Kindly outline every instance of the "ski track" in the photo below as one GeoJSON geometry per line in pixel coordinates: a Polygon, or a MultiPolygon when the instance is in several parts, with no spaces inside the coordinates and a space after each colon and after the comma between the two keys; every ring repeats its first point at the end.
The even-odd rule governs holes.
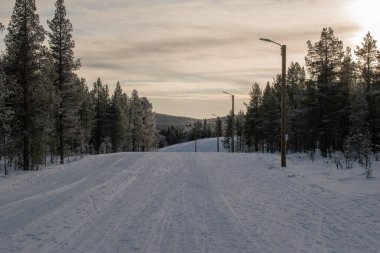
{"type": "Polygon", "coordinates": [[[0,186],[0,252],[29,252],[33,253],[88,252],[96,253],[109,252],[213,252],[217,253],[232,252],[380,252],[380,194],[366,195],[345,195],[329,190],[307,178],[291,174],[278,166],[278,156],[255,154],[201,153],[119,153],[110,155],[92,156],[74,163],[46,170],[11,176],[7,186],[0,186]]]}

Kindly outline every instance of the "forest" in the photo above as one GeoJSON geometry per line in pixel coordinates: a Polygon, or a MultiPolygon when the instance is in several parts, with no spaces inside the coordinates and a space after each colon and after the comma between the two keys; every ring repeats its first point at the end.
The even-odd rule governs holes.
{"type": "MultiPolygon", "coordinates": [[[[278,152],[280,148],[280,91],[282,76],[278,75],[262,89],[259,83],[253,83],[246,111],[233,116],[232,112],[221,122],[200,121],[187,126],[173,126],[157,131],[153,107],[146,97],[139,97],[137,90],[133,90],[130,96],[124,93],[118,81],[112,95],[100,78],[89,88],[85,80],[76,74],[82,63],[74,55],[73,27],[67,16],[63,0],[56,0],[54,17],[46,23],[49,29],[45,31],[36,12],[35,1],[16,1],[4,41],[5,50],[0,59],[0,156],[7,164],[27,170],[36,169],[50,157],[52,163],[64,163],[65,158],[73,155],[96,154],[125,151],[152,151],[159,147],[199,138],[222,136],[225,148],[239,152],[278,152]],[[235,147],[231,149],[231,136],[236,136],[235,147]]],[[[286,116],[287,152],[305,152],[313,154],[318,150],[326,157],[338,152],[343,153],[349,168],[351,161],[359,161],[369,167],[371,154],[380,152],[380,54],[376,41],[369,32],[364,36],[362,43],[354,48],[344,47],[343,42],[335,36],[333,28],[322,28],[320,40],[315,42],[306,41],[307,52],[304,68],[302,63],[290,62],[286,76],[286,116]]],[[[0,23],[0,33],[6,28],[0,23]]]]}
{"type": "MultiPolygon", "coordinates": [[[[370,167],[370,155],[374,152],[379,152],[380,144],[380,53],[376,45],[377,41],[368,32],[365,36],[362,43],[353,50],[349,47],[344,48],[341,40],[334,35],[334,30],[330,27],[322,30],[320,40],[314,43],[307,41],[306,69],[296,62],[292,62],[288,68],[286,78],[286,132],[288,136],[287,147],[287,152],[315,152],[318,148],[323,156],[330,156],[337,151],[343,153],[346,160],[346,167],[350,167],[351,161],[359,160],[366,167],[370,167]]],[[[279,150],[280,144],[280,127],[281,75],[277,75],[272,84],[268,83],[263,90],[255,82],[250,93],[250,99],[245,116],[240,118],[244,120],[243,137],[249,151],[261,151],[274,152],[279,150]]]]}
{"type": "MultiPolygon", "coordinates": [[[[16,0],[14,8],[4,41],[6,48],[0,59],[0,153],[7,173],[7,165],[26,170],[35,170],[50,157],[52,163],[65,163],[65,157],[76,155],[108,153],[122,151],[149,151],[155,148],[156,133],[154,116],[151,103],[144,97],[139,97],[138,91],[133,90],[130,96],[123,92],[119,82],[114,91],[110,96],[108,85],[103,83],[100,78],[94,83],[92,89],[88,88],[86,81],[75,73],[81,66],[80,60],[75,58],[74,53],[73,26],[67,17],[65,5],[63,0],[57,0],[55,4],[55,11],[53,19],[47,22],[49,30],[45,31],[36,12],[35,1],[28,1],[16,0]]],[[[0,31],[4,32],[4,25],[0,23],[0,31]]]]}

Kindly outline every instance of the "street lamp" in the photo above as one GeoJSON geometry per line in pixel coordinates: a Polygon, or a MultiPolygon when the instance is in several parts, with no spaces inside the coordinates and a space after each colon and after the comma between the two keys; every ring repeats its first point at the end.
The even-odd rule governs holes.
{"type": "Polygon", "coordinates": [[[220,117],[214,114],[211,114],[216,117],[217,117],[217,152],[220,152],[220,149],[219,145],[220,147],[219,139],[221,130],[220,117]]]}
{"type": "Polygon", "coordinates": [[[286,117],[285,112],[286,114],[285,105],[286,81],[286,45],[281,44],[265,38],[260,38],[260,40],[267,42],[273,43],[280,46],[281,47],[282,63],[282,76],[281,97],[281,165],[282,167],[286,167],[286,141],[285,137],[286,127],[286,117]]]}
{"type": "Polygon", "coordinates": [[[223,91],[223,93],[231,96],[232,98],[232,124],[231,143],[232,149],[231,147],[231,152],[234,153],[234,132],[235,134],[234,127],[235,129],[234,125],[235,123],[234,116],[235,118],[234,113],[234,95],[227,92],[223,91]]]}

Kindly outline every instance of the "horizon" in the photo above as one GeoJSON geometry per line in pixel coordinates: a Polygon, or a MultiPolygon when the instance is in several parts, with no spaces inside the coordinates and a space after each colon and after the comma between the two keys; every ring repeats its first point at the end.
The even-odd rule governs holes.
{"type": "MultiPolygon", "coordinates": [[[[349,46],[354,50],[356,45],[360,45],[366,33],[370,31],[375,40],[380,38],[380,28],[375,27],[380,20],[375,12],[379,4],[374,0],[361,1],[357,0],[309,1],[294,0],[289,2],[278,0],[265,1],[261,0],[217,1],[193,1],[175,0],[127,2],[121,3],[115,0],[105,3],[98,2],[90,4],[84,0],[65,1],[68,17],[74,26],[75,57],[81,59],[82,67],[77,73],[81,77],[85,78],[90,89],[98,77],[113,90],[117,81],[120,81],[123,91],[128,94],[134,89],[138,90],[139,94],[148,98],[157,113],[198,119],[211,118],[213,113],[222,117],[227,115],[231,108],[231,97],[221,92],[225,91],[235,94],[235,112],[246,109],[243,103],[247,103],[252,84],[259,83],[262,88],[281,72],[281,61],[280,50],[277,46],[259,41],[260,36],[287,45],[287,68],[291,62],[298,62],[303,66],[307,51],[306,40],[316,43],[319,39],[323,27],[333,27],[336,37],[343,41],[345,47],[349,46]]],[[[46,20],[51,19],[54,13],[54,3],[47,0],[37,0],[36,5],[41,24],[47,29],[46,20]]],[[[0,22],[7,26],[13,11],[14,1],[0,2],[0,22]]],[[[0,51],[4,50],[4,32],[1,36],[0,51]]]]}

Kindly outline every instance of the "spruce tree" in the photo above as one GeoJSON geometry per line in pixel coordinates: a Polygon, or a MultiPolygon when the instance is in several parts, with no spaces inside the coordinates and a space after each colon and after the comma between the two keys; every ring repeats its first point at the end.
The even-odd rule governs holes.
{"type": "Polygon", "coordinates": [[[305,131],[303,131],[301,139],[303,140],[304,146],[304,151],[311,151],[313,154],[317,148],[318,140],[317,140],[321,115],[320,105],[318,99],[318,91],[317,82],[311,80],[307,80],[305,84],[305,89],[303,98],[301,101],[301,106],[300,110],[302,119],[304,123],[305,131]]]}
{"type": "Polygon", "coordinates": [[[260,121],[259,112],[262,101],[262,92],[260,88],[258,83],[256,83],[252,86],[252,90],[250,92],[250,100],[247,106],[247,112],[245,116],[245,125],[244,129],[245,129],[246,142],[249,148],[253,147],[256,152],[258,151],[258,146],[261,135],[262,126],[260,121]]]}
{"type": "Polygon", "coordinates": [[[35,0],[16,0],[12,16],[8,28],[8,32],[5,38],[5,44],[6,48],[5,57],[5,72],[9,79],[14,81],[15,84],[13,88],[17,96],[13,96],[13,104],[15,111],[15,121],[13,125],[14,135],[17,139],[19,143],[19,147],[22,149],[23,165],[24,170],[29,170],[31,165],[30,154],[31,156],[31,144],[32,138],[37,140],[40,136],[33,136],[33,131],[35,130],[39,115],[33,113],[40,98],[33,93],[39,88],[41,78],[45,75],[41,69],[41,65],[43,65],[44,55],[47,51],[43,44],[45,37],[45,32],[39,21],[39,17],[36,13],[35,0]],[[16,137],[21,135],[21,140],[16,137]]]}
{"type": "Polygon", "coordinates": [[[131,140],[132,151],[141,151],[140,148],[142,147],[143,143],[144,128],[143,115],[143,109],[141,101],[138,95],[138,94],[137,90],[133,90],[131,96],[129,105],[130,111],[129,116],[130,114],[131,140]]]}
{"type": "Polygon", "coordinates": [[[39,79],[38,84],[33,87],[32,97],[31,98],[34,103],[30,111],[33,115],[32,119],[33,129],[32,127],[31,150],[31,160],[37,169],[39,164],[46,164],[46,158],[49,144],[51,143],[51,138],[54,137],[54,122],[55,124],[54,114],[57,103],[57,93],[53,83],[56,76],[54,69],[53,59],[46,47],[43,55],[42,55],[40,67],[43,74],[39,79]]]}
{"type": "Polygon", "coordinates": [[[0,137],[1,135],[0,144],[0,161],[2,157],[4,160],[4,174],[7,175],[7,158],[12,155],[10,154],[11,146],[11,124],[14,114],[13,108],[9,105],[8,100],[12,94],[6,85],[6,79],[4,71],[3,59],[0,56],[0,137]]]}
{"type": "Polygon", "coordinates": [[[153,107],[146,97],[142,97],[141,99],[141,103],[143,108],[143,122],[144,126],[143,135],[143,142],[142,151],[150,151],[155,148],[156,140],[156,132],[155,117],[153,111],[153,107]]]}
{"type": "Polygon", "coordinates": [[[292,62],[288,68],[287,79],[287,93],[288,97],[287,114],[287,131],[289,135],[288,145],[289,149],[291,149],[297,152],[301,152],[303,148],[303,137],[305,130],[304,117],[304,112],[301,106],[302,101],[305,91],[306,74],[304,68],[299,65],[299,63],[294,63],[292,62]]]}
{"type": "Polygon", "coordinates": [[[80,90],[79,95],[80,93],[82,104],[81,102],[81,107],[79,112],[81,129],[80,132],[81,153],[91,153],[91,150],[89,145],[91,138],[91,134],[94,122],[94,113],[91,101],[91,95],[89,90],[84,79],[82,79],[81,82],[80,90]]]}
{"type": "MultiPolygon", "coordinates": [[[[367,177],[372,177],[372,171],[370,161],[370,155],[372,147],[367,121],[368,114],[369,112],[368,103],[365,97],[365,88],[362,86],[355,86],[350,93],[350,98],[349,107],[350,111],[349,122],[349,134],[345,137],[344,142],[344,153],[347,161],[352,160],[358,160],[361,165],[365,168],[367,177]]],[[[350,164],[350,162],[346,162],[346,166],[350,164]]]]}
{"type": "Polygon", "coordinates": [[[93,88],[90,93],[92,110],[94,113],[94,124],[93,128],[90,142],[93,146],[96,152],[100,152],[100,147],[102,143],[106,138],[110,136],[110,134],[109,109],[110,103],[108,86],[103,84],[99,77],[97,81],[93,84],[93,88]]]}
{"type": "Polygon", "coordinates": [[[343,43],[339,39],[335,37],[333,29],[331,28],[323,28],[320,40],[313,45],[310,41],[307,42],[308,46],[308,53],[305,59],[308,70],[313,80],[317,82],[317,97],[319,105],[319,110],[316,114],[318,124],[317,135],[322,155],[326,156],[339,147],[338,143],[339,137],[337,126],[338,126],[338,104],[336,98],[339,93],[339,88],[337,84],[343,56],[343,43]]]}
{"type": "Polygon", "coordinates": [[[124,144],[126,139],[127,123],[127,109],[128,105],[127,96],[122,90],[119,82],[117,82],[115,90],[111,100],[110,116],[111,120],[111,140],[114,153],[115,152],[119,152],[123,150],[124,144]]]}
{"type": "Polygon", "coordinates": [[[274,87],[271,87],[268,82],[263,93],[262,103],[261,110],[262,127],[263,131],[263,136],[267,150],[268,151],[273,152],[279,150],[280,130],[280,100],[278,96],[276,96],[276,92],[274,87]]]}
{"type": "Polygon", "coordinates": [[[365,96],[369,104],[369,114],[368,119],[370,124],[369,129],[372,135],[371,139],[375,144],[380,145],[380,110],[378,109],[380,104],[380,98],[379,94],[380,90],[380,53],[376,45],[377,41],[376,42],[371,35],[369,31],[364,38],[361,47],[357,46],[355,52],[358,59],[359,70],[362,78],[361,83],[365,88],[366,92],[365,96]]]}
{"type": "Polygon", "coordinates": [[[78,112],[80,108],[80,103],[78,93],[80,80],[76,76],[73,71],[77,70],[80,66],[79,61],[74,59],[74,50],[75,44],[72,38],[73,27],[70,21],[66,16],[66,9],[64,4],[64,0],[57,0],[55,6],[56,8],[54,18],[47,23],[51,31],[48,33],[49,39],[49,43],[54,61],[55,70],[57,74],[55,85],[59,92],[59,103],[56,116],[57,122],[56,126],[58,135],[60,162],[62,165],[64,162],[64,146],[70,142],[70,133],[79,129],[78,121],[79,117],[78,112]]]}
{"type": "Polygon", "coordinates": [[[373,84],[375,80],[376,76],[376,68],[379,64],[380,53],[376,45],[377,41],[376,42],[371,35],[369,31],[364,38],[362,44],[361,42],[361,47],[357,46],[355,52],[358,60],[358,64],[363,84],[365,87],[367,92],[369,92],[370,88],[373,84]]]}
{"type": "Polygon", "coordinates": [[[338,118],[337,125],[338,123],[338,147],[341,151],[343,147],[343,141],[345,136],[349,134],[349,95],[355,87],[357,82],[357,66],[352,57],[351,48],[347,47],[343,58],[341,68],[339,74],[338,92],[336,97],[337,105],[338,110],[336,114],[338,118]]]}

